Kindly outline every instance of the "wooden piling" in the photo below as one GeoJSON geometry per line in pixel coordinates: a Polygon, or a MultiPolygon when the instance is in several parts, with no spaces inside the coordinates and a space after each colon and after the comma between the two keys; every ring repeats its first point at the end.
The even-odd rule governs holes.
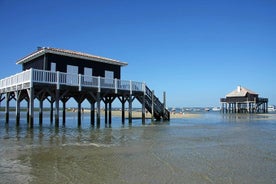
{"type": "Polygon", "coordinates": [[[55,126],[58,127],[59,125],[59,98],[60,90],[58,89],[56,89],[55,98],[55,126]]]}
{"type": "Polygon", "coordinates": [[[20,122],[20,100],[21,102],[20,96],[21,92],[19,91],[17,91],[16,94],[16,125],[18,126],[20,122]]]}
{"type": "Polygon", "coordinates": [[[90,117],[91,125],[94,126],[95,124],[95,102],[90,102],[90,107],[91,105],[90,110],[90,117]]]}
{"type": "Polygon", "coordinates": [[[97,115],[96,120],[97,118],[96,122],[97,120],[97,126],[101,125],[100,124],[100,109],[101,111],[100,107],[101,97],[100,96],[100,92],[97,92],[97,110],[96,117],[97,115]]]}
{"type": "Polygon", "coordinates": [[[62,100],[62,106],[63,104],[62,111],[62,121],[63,125],[65,125],[66,119],[66,100],[62,99],[61,102],[62,100]]]}
{"type": "Polygon", "coordinates": [[[142,98],[142,124],[145,124],[145,93],[144,91],[142,98]]]}
{"type": "Polygon", "coordinates": [[[77,109],[78,117],[78,126],[81,126],[81,116],[82,112],[81,105],[81,101],[78,101],[78,111],[77,109]]]}
{"type": "Polygon", "coordinates": [[[129,124],[133,123],[132,122],[132,97],[130,96],[129,95],[128,100],[129,104],[128,115],[129,124]]]}
{"type": "Polygon", "coordinates": [[[43,121],[43,99],[39,99],[39,124],[41,125],[43,121]]]}
{"type": "Polygon", "coordinates": [[[29,101],[29,111],[28,118],[29,116],[28,125],[29,128],[33,128],[34,118],[34,90],[32,86],[31,88],[26,91],[28,91],[29,101]]]}
{"type": "Polygon", "coordinates": [[[9,99],[10,93],[6,93],[6,98],[5,96],[6,101],[5,110],[5,115],[6,123],[10,122],[9,121],[9,108],[10,110],[9,106],[9,102],[10,100],[9,99]]]}

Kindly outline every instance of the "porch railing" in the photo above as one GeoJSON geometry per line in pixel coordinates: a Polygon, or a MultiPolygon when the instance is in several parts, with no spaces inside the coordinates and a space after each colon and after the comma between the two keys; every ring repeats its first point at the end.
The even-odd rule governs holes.
{"type": "Polygon", "coordinates": [[[30,69],[14,75],[0,80],[0,91],[10,88],[14,88],[12,87],[17,86],[27,83],[29,83],[31,87],[35,83],[56,84],[58,89],[62,85],[72,86],[76,86],[80,90],[84,87],[88,87],[97,88],[98,90],[105,89],[114,89],[115,91],[120,90],[143,92],[145,89],[145,84],[141,82],[108,78],[101,77],[89,76],[78,74],[72,74],[60,72],[56,72],[34,69],[30,69]]]}

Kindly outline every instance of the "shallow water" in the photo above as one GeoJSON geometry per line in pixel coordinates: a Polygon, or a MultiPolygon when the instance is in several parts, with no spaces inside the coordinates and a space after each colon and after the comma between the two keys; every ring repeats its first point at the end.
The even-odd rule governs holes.
{"type": "Polygon", "coordinates": [[[147,120],[146,125],[142,125],[140,120],[134,120],[131,126],[127,123],[123,126],[118,118],[113,118],[112,127],[106,126],[102,123],[100,127],[91,127],[89,123],[89,115],[84,115],[81,128],[77,126],[76,114],[68,114],[66,125],[55,128],[54,124],[49,123],[49,119],[46,113],[42,127],[36,118],[34,129],[28,129],[23,117],[19,127],[15,127],[15,117],[11,114],[10,123],[5,124],[4,115],[0,113],[0,183],[267,183],[276,183],[276,119],[274,115],[225,115],[209,112],[202,114],[201,118],[179,119],[174,119],[169,122],[153,123],[147,120]]]}

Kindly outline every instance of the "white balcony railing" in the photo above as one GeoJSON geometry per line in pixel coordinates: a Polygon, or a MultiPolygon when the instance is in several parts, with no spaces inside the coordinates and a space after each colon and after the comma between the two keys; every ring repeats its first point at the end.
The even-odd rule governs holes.
{"type": "Polygon", "coordinates": [[[123,80],[99,77],[80,75],[82,74],[71,74],[60,72],[45,71],[45,70],[30,69],[14,75],[0,80],[0,91],[6,90],[12,88],[28,83],[31,84],[27,87],[31,87],[35,83],[56,84],[58,89],[60,88],[60,85],[75,86],[79,88],[80,91],[82,87],[86,87],[97,88],[99,92],[102,89],[114,89],[116,93],[119,90],[123,90],[132,92],[133,91],[141,91],[141,92],[145,90],[145,84],[141,82],[123,80]]]}

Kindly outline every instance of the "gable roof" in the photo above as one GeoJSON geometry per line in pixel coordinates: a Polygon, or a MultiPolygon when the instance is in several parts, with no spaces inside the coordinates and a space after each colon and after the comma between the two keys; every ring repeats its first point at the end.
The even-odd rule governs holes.
{"type": "Polygon", "coordinates": [[[62,49],[45,47],[39,47],[38,50],[24,57],[16,62],[16,64],[21,64],[26,63],[30,61],[47,53],[49,53],[64,56],[72,57],[80,59],[84,59],[86,60],[100,62],[105,63],[122,66],[126,66],[127,64],[127,63],[112,59],[98,56],[80,52],[76,51],[62,49]]]}
{"type": "Polygon", "coordinates": [[[226,95],[226,97],[245,97],[247,93],[255,95],[259,95],[257,93],[253,92],[254,91],[248,89],[241,86],[238,86],[236,90],[233,91],[226,95]]]}

